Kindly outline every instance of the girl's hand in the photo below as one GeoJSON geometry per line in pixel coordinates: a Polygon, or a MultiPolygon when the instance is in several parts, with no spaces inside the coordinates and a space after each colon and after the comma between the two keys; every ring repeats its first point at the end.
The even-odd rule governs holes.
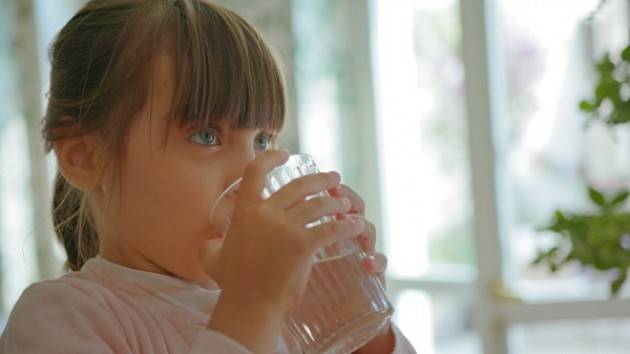
{"type": "MultiPolygon", "coordinates": [[[[363,261],[363,267],[369,272],[380,277],[381,283],[385,286],[384,272],[387,266],[387,257],[382,253],[376,252],[375,248],[376,240],[376,231],[374,224],[366,220],[366,226],[363,232],[356,237],[358,241],[368,256],[363,261]]],[[[345,219],[359,216],[364,218],[365,212],[365,204],[361,197],[356,192],[346,185],[340,184],[340,185],[328,190],[329,194],[334,197],[347,197],[351,202],[351,207],[347,214],[341,214],[337,215],[337,219],[345,219]]]]}
{"type": "Polygon", "coordinates": [[[284,316],[300,298],[305,289],[314,254],[318,249],[332,244],[340,240],[354,237],[364,232],[366,224],[362,217],[346,218],[308,228],[304,226],[325,216],[349,212],[351,201],[331,196],[313,198],[307,201],[306,197],[338,186],[341,177],[336,173],[322,173],[305,176],[292,181],[267,199],[262,199],[261,194],[267,175],[273,168],[286,162],[289,153],[283,150],[263,152],[247,166],[236,200],[230,228],[222,245],[210,242],[199,252],[207,273],[218,282],[222,289],[222,294],[216,306],[208,327],[225,333],[256,352],[265,352],[274,350],[284,316]]]}
{"type": "MultiPolygon", "coordinates": [[[[366,270],[379,277],[382,285],[386,287],[384,275],[387,265],[387,259],[385,255],[375,251],[376,234],[374,225],[370,222],[366,221],[366,227],[363,233],[357,236],[359,242],[364,250],[369,255],[363,261],[363,265],[366,270]]],[[[391,326],[388,324],[381,334],[378,335],[365,345],[357,350],[354,354],[386,353],[390,353],[394,350],[395,340],[391,326]]],[[[364,216],[365,214],[365,204],[361,197],[353,190],[346,185],[340,184],[340,185],[328,191],[331,196],[349,198],[351,202],[350,214],[364,216]]],[[[344,218],[349,217],[348,214],[340,214],[336,218],[344,218]]]]}

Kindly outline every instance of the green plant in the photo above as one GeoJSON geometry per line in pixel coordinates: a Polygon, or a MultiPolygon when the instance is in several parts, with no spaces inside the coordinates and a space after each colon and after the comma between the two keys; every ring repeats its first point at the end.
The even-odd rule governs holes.
{"type": "Polygon", "coordinates": [[[616,275],[611,284],[611,291],[613,295],[617,294],[627,277],[627,269],[630,265],[630,213],[618,211],[627,200],[630,192],[626,190],[621,191],[608,199],[600,192],[589,186],[589,197],[598,207],[598,213],[581,215],[556,211],[553,223],[546,230],[554,231],[562,236],[559,243],[547,250],[540,251],[533,264],[547,264],[551,272],[556,272],[564,265],[574,260],[585,266],[589,266],[601,271],[615,271],[616,275]]]}
{"type": "Polygon", "coordinates": [[[580,102],[579,106],[582,111],[589,113],[592,118],[600,120],[610,125],[615,125],[630,122],[630,45],[621,52],[620,59],[617,63],[613,63],[608,53],[603,58],[596,66],[599,78],[595,88],[594,97],[592,100],[584,100],[580,102]]]}
{"type": "MultiPolygon", "coordinates": [[[[627,189],[619,191],[609,199],[601,192],[590,186],[588,192],[591,201],[598,206],[598,212],[591,214],[573,214],[560,211],[555,212],[554,221],[546,229],[562,235],[557,244],[548,249],[539,251],[532,264],[546,264],[551,272],[555,272],[568,263],[574,261],[601,271],[610,271],[616,273],[610,287],[612,296],[616,296],[627,279],[630,262],[630,213],[620,211],[620,207],[626,202],[630,193],[627,189]]],[[[615,64],[607,53],[596,66],[599,79],[595,87],[594,96],[591,100],[582,100],[579,105],[582,111],[588,113],[591,118],[613,126],[630,122],[630,45],[621,52],[620,58],[615,64]]]]}

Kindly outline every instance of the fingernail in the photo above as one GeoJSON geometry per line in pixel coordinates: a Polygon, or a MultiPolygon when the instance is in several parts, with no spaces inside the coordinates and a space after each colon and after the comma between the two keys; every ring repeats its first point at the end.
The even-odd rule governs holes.
{"type": "Polygon", "coordinates": [[[365,223],[365,221],[360,217],[354,216],[351,221],[351,222],[357,229],[361,229],[364,227],[365,223]]]}
{"type": "Polygon", "coordinates": [[[344,206],[349,207],[351,206],[351,201],[347,198],[343,197],[339,199],[344,206]]]}
{"type": "Polygon", "coordinates": [[[369,268],[373,271],[376,271],[378,266],[377,262],[374,256],[373,256],[370,255],[365,258],[369,268]]]}

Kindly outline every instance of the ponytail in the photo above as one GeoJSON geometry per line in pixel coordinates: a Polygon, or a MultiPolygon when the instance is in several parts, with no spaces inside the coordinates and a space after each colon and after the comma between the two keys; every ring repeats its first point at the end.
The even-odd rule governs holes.
{"type": "Polygon", "coordinates": [[[87,260],[98,254],[99,244],[98,236],[93,219],[89,211],[87,200],[81,190],[77,189],[70,185],[60,172],[58,171],[55,179],[52,210],[54,230],[58,239],[64,246],[67,256],[67,260],[63,268],[67,271],[76,271],[80,269],[87,260]]]}

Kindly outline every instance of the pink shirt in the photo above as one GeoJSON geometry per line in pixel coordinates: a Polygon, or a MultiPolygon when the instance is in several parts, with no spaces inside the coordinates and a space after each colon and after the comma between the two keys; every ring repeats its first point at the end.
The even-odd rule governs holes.
{"type": "MultiPolygon", "coordinates": [[[[229,353],[242,354],[252,353],[238,342],[219,332],[206,329],[209,318],[220,294],[220,289],[213,287],[206,288],[171,276],[141,271],[114,264],[100,257],[88,260],[80,271],[69,273],[57,279],[35,283],[25,290],[12,311],[5,330],[0,339],[0,354],[37,354],[41,353],[60,354],[88,353],[95,354],[126,354],[130,353],[173,354],[229,353]]],[[[395,354],[416,353],[397,327],[393,326],[396,339],[395,354]]],[[[278,343],[278,353],[292,352],[280,337],[278,343]]]]}

